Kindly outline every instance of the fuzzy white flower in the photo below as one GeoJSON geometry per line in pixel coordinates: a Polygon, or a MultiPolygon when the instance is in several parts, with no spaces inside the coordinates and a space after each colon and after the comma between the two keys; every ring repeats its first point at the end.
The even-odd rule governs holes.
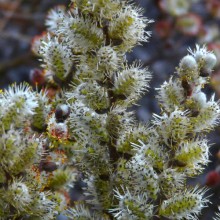
{"type": "Polygon", "coordinates": [[[83,13],[86,15],[92,12],[93,15],[99,19],[107,19],[111,20],[113,16],[117,11],[121,9],[122,6],[124,6],[125,2],[124,0],[94,0],[88,1],[74,0],[70,0],[77,5],[82,12],[83,13]]]}
{"type": "Polygon", "coordinates": [[[121,190],[117,189],[118,190],[114,190],[115,194],[115,196],[118,200],[119,202],[118,207],[109,210],[114,216],[117,220],[127,220],[125,219],[136,220],[143,219],[147,220],[152,218],[153,214],[153,205],[148,202],[148,197],[146,193],[144,192],[138,192],[140,193],[135,192],[131,192],[127,189],[122,188],[121,190]]]}
{"type": "Polygon", "coordinates": [[[130,143],[139,143],[138,140],[140,139],[144,141],[148,140],[150,134],[150,130],[148,126],[146,125],[140,124],[136,127],[132,127],[126,132],[122,134],[121,135],[117,140],[117,144],[116,147],[119,152],[129,152],[127,153],[132,154],[136,151],[136,147],[130,143]]]}
{"type": "Polygon", "coordinates": [[[56,32],[56,29],[57,31],[59,25],[66,13],[65,11],[65,7],[63,6],[58,6],[54,8],[49,11],[46,18],[45,25],[47,26],[48,30],[52,32],[56,32]]]}
{"type": "Polygon", "coordinates": [[[214,68],[215,64],[216,66],[217,60],[216,56],[212,53],[208,53],[204,58],[204,62],[205,62],[204,68],[209,69],[210,69],[214,68]]]}
{"type": "Polygon", "coordinates": [[[108,71],[108,72],[112,70],[116,70],[118,66],[119,62],[119,58],[116,51],[110,46],[103,46],[105,47],[101,47],[97,52],[97,55],[99,68],[103,68],[103,69],[108,71]]]}
{"type": "Polygon", "coordinates": [[[79,100],[83,102],[86,105],[94,110],[99,110],[106,109],[110,107],[110,103],[107,90],[106,88],[102,87],[95,81],[91,81],[89,82],[81,83],[80,85],[75,88],[73,87],[74,91],[66,92],[65,94],[67,98],[69,101],[74,100],[79,100]]]}
{"type": "Polygon", "coordinates": [[[189,142],[184,142],[180,143],[179,147],[176,153],[174,158],[179,161],[183,163],[185,163],[185,167],[181,168],[181,170],[187,170],[185,171],[189,174],[187,175],[194,175],[202,171],[203,170],[203,166],[207,164],[210,161],[208,160],[209,154],[209,150],[210,146],[208,144],[206,139],[200,139],[202,140],[197,140],[189,142]]]}
{"type": "Polygon", "coordinates": [[[3,99],[5,100],[1,103],[3,104],[3,102],[8,102],[4,104],[6,108],[6,105],[8,110],[10,106],[13,106],[16,110],[17,113],[23,115],[27,116],[28,115],[33,115],[34,113],[34,109],[38,106],[35,92],[33,92],[30,86],[24,83],[19,85],[14,84],[7,89],[3,94],[3,99]]]}
{"type": "MultiPolygon", "coordinates": [[[[56,200],[52,201],[52,199],[49,199],[51,195],[51,193],[49,192],[40,192],[40,193],[36,195],[37,203],[35,203],[33,207],[32,206],[33,212],[37,213],[37,216],[41,218],[43,220],[51,220],[55,218],[58,214],[58,211],[56,211],[56,207],[57,205],[55,201],[56,200]]],[[[60,204],[62,208],[62,201],[60,204]]],[[[62,197],[60,194],[60,198],[62,197]]]]}
{"type": "Polygon", "coordinates": [[[156,97],[161,105],[162,108],[168,112],[171,112],[175,110],[175,106],[180,107],[184,100],[185,100],[184,91],[184,90],[181,84],[180,80],[176,79],[177,80],[173,80],[171,77],[168,83],[165,81],[161,87],[156,89],[157,91],[158,89],[158,94],[156,97]]]}
{"type": "Polygon", "coordinates": [[[43,41],[47,42],[48,40],[47,34],[48,33],[44,32],[40,35],[38,35],[34,37],[31,43],[31,50],[35,55],[40,56],[41,56],[39,52],[40,50],[41,44],[42,46],[42,41],[43,41]]]}
{"type": "Polygon", "coordinates": [[[117,14],[110,25],[109,30],[110,37],[117,40],[118,39],[123,41],[122,47],[121,48],[126,51],[127,50],[131,49],[134,45],[139,43],[141,42],[145,42],[148,40],[150,33],[146,31],[145,30],[146,26],[153,21],[146,19],[143,15],[143,10],[132,5],[127,5],[117,14]]]}
{"type": "Polygon", "coordinates": [[[148,162],[145,158],[143,154],[136,154],[126,163],[124,169],[121,170],[123,171],[118,174],[122,176],[121,177],[125,182],[128,187],[138,192],[143,191],[147,191],[150,198],[155,199],[157,198],[157,194],[159,191],[159,179],[157,174],[153,168],[148,162]]]}
{"type": "Polygon", "coordinates": [[[42,130],[40,131],[45,130],[46,126],[46,119],[49,114],[51,110],[51,105],[49,104],[49,100],[47,96],[47,93],[41,91],[39,94],[36,94],[36,97],[38,105],[35,109],[35,113],[31,119],[31,125],[33,129],[42,130]]]}
{"type": "Polygon", "coordinates": [[[194,57],[190,55],[186,55],[180,62],[180,67],[184,69],[196,69],[197,67],[197,63],[194,57]]]}
{"type": "Polygon", "coordinates": [[[27,166],[34,162],[34,159],[38,157],[37,152],[37,147],[41,145],[41,140],[34,137],[30,137],[30,135],[27,135],[23,134],[22,130],[15,130],[12,126],[9,131],[4,131],[0,139],[0,155],[1,159],[0,164],[6,170],[12,174],[10,175],[14,175],[18,174],[24,170],[26,166],[27,166]]]}
{"type": "Polygon", "coordinates": [[[193,130],[196,132],[207,131],[212,129],[217,125],[219,124],[220,115],[220,111],[219,102],[214,101],[215,97],[214,95],[213,95],[210,100],[211,101],[206,102],[206,104],[200,111],[198,116],[196,117],[191,118],[191,122],[193,126],[193,130]]]}
{"type": "Polygon", "coordinates": [[[185,55],[187,56],[183,57],[179,64],[178,73],[181,78],[186,79],[190,81],[192,81],[196,80],[199,76],[198,65],[196,59],[191,55],[185,55]]]}
{"type": "Polygon", "coordinates": [[[207,50],[206,46],[201,47],[198,45],[196,45],[196,49],[194,50],[189,49],[189,51],[195,58],[198,63],[199,67],[202,68],[207,69],[205,70],[211,71],[216,64],[217,63],[217,59],[215,55],[211,52],[207,50]]]}
{"type": "Polygon", "coordinates": [[[97,48],[101,46],[102,45],[103,37],[103,33],[102,29],[97,27],[96,23],[95,23],[88,17],[84,18],[77,15],[74,10],[74,18],[70,12],[69,14],[64,16],[62,21],[60,25],[56,31],[56,33],[62,37],[62,38],[66,43],[67,46],[71,48],[76,52],[86,52],[89,50],[97,48]]]}
{"type": "Polygon", "coordinates": [[[55,76],[59,80],[63,81],[70,73],[73,62],[74,61],[72,53],[70,47],[65,44],[58,39],[57,37],[51,38],[50,34],[49,36],[48,34],[48,41],[43,41],[39,52],[42,57],[42,61],[45,63],[41,65],[51,71],[55,76]]]}
{"type": "Polygon", "coordinates": [[[199,61],[203,58],[203,56],[210,52],[207,51],[207,50],[206,46],[203,46],[201,47],[197,44],[195,49],[193,50],[190,48],[187,50],[191,53],[189,54],[192,54],[198,62],[199,61]]]}
{"type": "Polygon", "coordinates": [[[24,211],[33,199],[30,194],[27,185],[23,182],[14,180],[12,184],[10,185],[9,186],[7,190],[8,192],[7,194],[6,192],[7,198],[4,199],[7,199],[9,203],[11,203],[12,206],[20,211],[24,211]]]}
{"type": "Polygon", "coordinates": [[[205,192],[206,194],[207,189],[201,188],[203,189],[199,189],[198,187],[195,188],[190,190],[186,190],[183,192],[179,192],[173,195],[173,197],[167,200],[164,200],[162,204],[159,209],[159,214],[170,219],[175,220],[185,219],[194,220],[198,219],[197,215],[201,212],[202,208],[206,207],[208,202],[207,198],[204,198],[205,192]]]}
{"type": "Polygon", "coordinates": [[[131,112],[126,111],[126,109],[118,105],[111,109],[106,118],[106,128],[110,137],[114,138],[118,138],[122,134],[125,132],[129,131],[131,127],[133,127],[135,123],[134,114],[131,112]]]}
{"type": "Polygon", "coordinates": [[[151,74],[148,70],[147,68],[142,68],[142,67],[141,63],[136,62],[129,66],[126,65],[122,71],[115,74],[114,81],[114,86],[113,90],[116,95],[122,95],[126,97],[126,98],[125,102],[129,104],[130,103],[132,103],[140,98],[147,90],[149,86],[149,81],[151,78],[151,74]]]}
{"type": "Polygon", "coordinates": [[[72,130],[73,135],[78,139],[82,141],[86,144],[87,143],[91,143],[91,142],[95,143],[98,141],[102,140],[106,140],[107,136],[106,132],[107,132],[105,128],[106,120],[107,115],[105,114],[100,115],[98,114],[93,110],[87,107],[81,102],[78,101],[70,105],[71,110],[70,119],[70,126],[72,130]]]}
{"type": "Polygon", "coordinates": [[[88,208],[84,204],[76,203],[73,208],[70,209],[65,212],[66,216],[67,216],[72,219],[81,219],[98,220],[103,220],[103,218],[101,218],[98,214],[93,211],[93,213],[90,212],[88,208]]]}
{"type": "MultiPolygon", "coordinates": [[[[42,58],[45,76],[45,83],[49,82],[49,89],[53,86],[57,86],[56,97],[49,100],[41,92],[38,96],[28,88],[10,88],[6,93],[0,93],[0,159],[0,184],[4,187],[0,194],[0,198],[5,193],[3,205],[0,201],[0,220],[2,214],[7,219],[11,218],[52,220],[67,205],[59,187],[76,179],[75,174],[70,177],[73,162],[82,175],[82,179],[85,184],[82,188],[84,197],[80,203],[68,211],[68,216],[73,219],[100,220],[112,219],[125,220],[149,220],[155,217],[177,220],[184,219],[196,219],[202,208],[208,203],[204,196],[205,190],[196,188],[189,190],[185,189],[187,176],[193,176],[202,170],[204,165],[208,163],[209,149],[207,141],[201,132],[208,131],[218,124],[220,113],[219,102],[215,102],[213,96],[209,102],[201,89],[205,84],[216,62],[215,56],[204,47],[197,46],[195,51],[183,57],[177,70],[177,79],[172,78],[160,87],[157,97],[161,105],[161,115],[155,115],[150,127],[136,123],[134,112],[128,110],[147,90],[151,76],[147,68],[138,62],[128,65],[125,55],[137,44],[147,41],[150,34],[145,28],[151,21],[143,16],[143,10],[135,6],[128,0],[71,0],[72,4],[68,13],[62,6],[51,10],[46,21],[50,34],[45,35],[36,41],[35,49],[42,58]],[[15,185],[12,181],[18,176],[24,176],[25,183],[15,185]],[[28,134],[36,131],[38,137],[28,134]],[[20,216],[10,216],[10,211],[20,216]],[[45,138],[43,146],[40,134],[45,138]],[[39,166],[30,166],[37,161],[39,166]],[[21,204],[18,200],[17,192],[21,198],[21,204]],[[52,189],[53,193],[48,193],[47,189],[52,189]]],[[[184,14],[193,0],[185,2],[169,0],[159,2],[177,6],[176,9],[164,8],[175,15],[184,14]]]]}
{"type": "Polygon", "coordinates": [[[175,142],[181,140],[182,140],[186,137],[187,133],[191,131],[190,120],[188,116],[188,111],[182,111],[177,109],[174,111],[169,115],[168,115],[165,113],[161,116],[154,114],[154,119],[153,124],[157,126],[159,134],[163,137],[164,141],[169,145],[170,143],[175,142]]]}
{"type": "Polygon", "coordinates": [[[30,87],[25,84],[23,84],[17,85],[15,84],[11,86],[1,95],[0,104],[0,120],[1,118],[0,127],[0,132],[5,129],[6,130],[10,129],[11,123],[15,127],[24,127],[24,123],[29,121],[31,115],[32,116],[35,112],[35,110],[38,105],[36,96],[35,92],[32,91],[30,87]]]}
{"type": "Polygon", "coordinates": [[[165,168],[163,172],[159,175],[160,186],[162,193],[168,196],[169,198],[173,196],[173,194],[185,186],[184,185],[186,179],[186,175],[187,174],[178,172],[178,170],[174,168],[165,168]]]}
{"type": "Polygon", "coordinates": [[[207,99],[206,94],[200,91],[198,92],[193,92],[192,96],[191,97],[191,101],[192,99],[195,103],[197,107],[198,106],[199,109],[206,108],[207,99]]]}
{"type": "Polygon", "coordinates": [[[159,138],[159,136],[155,136],[153,135],[149,137],[149,140],[147,140],[146,144],[139,140],[138,142],[139,142],[138,144],[132,143],[131,144],[138,154],[142,154],[148,162],[149,163],[156,169],[162,170],[164,167],[168,159],[168,154],[164,151],[163,150],[163,146],[161,146],[159,138]]]}

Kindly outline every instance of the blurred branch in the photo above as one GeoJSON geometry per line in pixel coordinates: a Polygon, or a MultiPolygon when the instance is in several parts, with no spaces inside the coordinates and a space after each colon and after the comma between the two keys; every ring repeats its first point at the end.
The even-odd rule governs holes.
{"type": "Polygon", "coordinates": [[[30,43],[32,39],[32,37],[25,35],[17,33],[15,33],[17,34],[4,31],[1,31],[1,38],[14,39],[19,41],[23,41],[29,44],[30,44],[30,43]]]}
{"type": "Polygon", "coordinates": [[[0,63],[0,72],[1,76],[5,75],[6,74],[6,70],[10,68],[12,68],[22,64],[26,63],[31,60],[31,59],[33,56],[32,52],[27,52],[29,53],[26,53],[8,61],[3,61],[5,62],[0,63]]]}
{"type": "Polygon", "coordinates": [[[12,11],[8,14],[9,15],[4,18],[6,19],[2,19],[2,22],[0,24],[0,31],[2,31],[4,29],[8,22],[15,12],[20,5],[22,1],[23,0],[17,0],[17,1],[10,3],[12,4],[8,3],[3,3],[5,2],[1,3],[4,5],[8,5],[6,4],[12,5],[11,10],[12,11]]]}
{"type": "Polygon", "coordinates": [[[0,2],[0,9],[7,10],[13,10],[15,8],[16,4],[16,2],[2,1],[4,2],[0,2]]]}
{"type": "Polygon", "coordinates": [[[10,19],[23,20],[30,21],[34,22],[32,21],[42,21],[40,20],[44,21],[45,17],[46,16],[42,13],[29,14],[25,13],[26,14],[18,13],[13,13],[11,16],[10,13],[11,15],[10,11],[9,11],[5,10],[7,11],[2,11],[2,14],[6,17],[10,16],[10,19]]]}

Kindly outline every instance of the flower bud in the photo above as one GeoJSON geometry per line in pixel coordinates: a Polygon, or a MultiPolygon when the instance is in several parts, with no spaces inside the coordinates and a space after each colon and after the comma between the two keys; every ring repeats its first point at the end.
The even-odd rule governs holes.
{"type": "Polygon", "coordinates": [[[64,121],[69,117],[70,113],[70,108],[69,106],[65,104],[60,104],[62,105],[58,105],[56,108],[55,113],[56,120],[59,122],[63,122],[64,121]]]}
{"type": "Polygon", "coordinates": [[[180,67],[184,69],[196,69],[197,67],[197,63],[194,57],[190,55],[185,56],[183,59],[182,59],[180,63],[180,67]]]}
{"type": "Polygon", "coordinates": [[[216,56],[212,53],[207,53],[204,57],[205,64],[204,68],[212,70],[215,65],[216,65],[217,61],[216,56]]]}
{"type": "Polygon", "coordinates": [[[148,201],[148,197],[146,193],[141,193],[134,191],[130,192],[127,188],[125,189],[122,188],[122,194],[118,189],[114,190],[115,194],[115,198],[119,201],[119,203],[118,207],[110,210],[110,212],[114,215],[115,219],[151,219],[153,215],[153,210],[154,206],[150,203],[148,201]]]}
{"type": "Polygon", "coordinates": [[[99,65],[102,67],[104,67],[108,69],[110,68],[111,69],[116,69],[118,64],[118,59],[117,54],[112,47],[108,46],[105,46],[100,48],[97,54],[98,58],[99,65]]]}
{"type": "Polygon", "coordinates": [[[15,181],[8,187],[8,191],[6,200],[18,210],[20,211],[24,211],[30,203],[32,199],[28,189],[27,185],[21,182],[17,182],[15,181]]]}
{"type": "Polygon", "coordinates": [[[35,68],[36,69],[31,70],[30,75],[30,80],[33,85],[41,85],[45,83],[45,76],[43,71],[39,69],[35,68]]]}
{"type": "Polygon", "coordinates": [[[204,53],[206,53],[206,49],[204,48],[200,48],[197,44],[195,52],[191,54],[194,55],[195,58],[198,63],[204,56],[204,53]]]}
{"type": "MultiPolygon", "coordinates": [[[[216,64],[217,63],[217,59],[214,53],[207,51],[206,47],[204,47],[200,48],[197,44],[196,49],[196,51],[194,52],[191,51],[191,54],[194,55],[195,58],[201,68],[202,71],[207,71],[210,75],[211,71],[216,64]]],[[[204,74],[203,72],[202,74],[204,74]]]]}
{"type": "Polygon", "coordinates": [[[183,192],[179,192],[175,194],[170,198],[168,200],[164,200],[161,205],[159,209],[159,215],[165,217],[169,219],[191,219],[192,215],[194,220],[195,219],[197,219],[197,215],[200,213],[202,208],[206,206],[207,202],[207,198],[204,198],[204,194],[206,193],[206,189],[198,189],[198,187],[195,188],[191,190],[187,190],[183,192]]]}
{"type": "Polygon", "coordinates": [[[205,93],[204,93],[200,91],[201,92],[195,93],[192,95],[192,98],[200,108],[201,108],[205,107],[207,100],[205,93]]]}
{"type": "Polygon", "coordinates": [[[206,179],[206,185],[210,187],[214,187],[220,184],[220,173],[214,170],[212,171],[211,171],[207,174],[206,179]]]}

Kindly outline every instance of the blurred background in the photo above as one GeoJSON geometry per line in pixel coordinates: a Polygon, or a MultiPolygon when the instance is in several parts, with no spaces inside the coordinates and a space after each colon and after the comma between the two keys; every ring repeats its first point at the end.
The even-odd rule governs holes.
{"type": "MultiPolygon", "coordinates": [[[[186,54],[189,47],[194,48],[196,44],[205,44],[209,49],[214,51],[218,59],[218,63],[211,77],[211,85],[205,88],[209,98],[216,91],[218,99],[220,95],[220,0],[136,0],[136,3],[144,8],[145,12],[145,16],[155,21],[148,28],[152,33],[149,43],[145,43],[141,46],[137,46],[127,57],[130,63],[136,59],[141,60],[149,69],[153,74],[153,78],[151,82],[151,89],[134,108],[140,121],[147,122],[151,119],[153,113],[159,113],[159,108],[155,96],[156,95],[155,88],[157,88],[175,72],[175,68],[178,64],[181,58],[186,54]]],[[[26,81],[31,83],[30,75],[30,71],[41,66],[37,58],[31,51],[31,43],[34,37],[41,34],[46,28],[44,23],[48,10],[58,5],[63,5],[68,6],[69,0],[0,0],[0,89],[5,88],[12,83],[26,81]]],[[[194,184],[207,185],[210,189],[208,194],[212,194],[211,197],[212,205],[205,209],[199,219],[205,220],[210,219],[217,210],[218,204],[220,207],[220,128],[218,128],[209,135],[210,143],[214,143],[211,149],[210,163],[202,175],[194,179],[189,179],[189,184],[194,184]]]]}

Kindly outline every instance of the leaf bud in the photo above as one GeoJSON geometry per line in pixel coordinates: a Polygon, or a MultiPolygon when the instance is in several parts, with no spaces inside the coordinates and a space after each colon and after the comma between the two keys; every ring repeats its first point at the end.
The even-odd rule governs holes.
{"type": "Polygon", "coordinates": [[[214,65],[215,66],[217,62],[216,56],[212,53],[207,53],[204,57],[205,66],[204,67],[209,70],[213,69],[214,65]]]}
{"type": "Polygon", "coordinates": [[[206,179],[206,185],[210,187],[214,187],[220,184],[220,173],[214,170],[212,171],[211,171],[207,174],[206,179]]]}
{"type": "Polygon", "coordinates": [[[97,55],[99,63],[100,66],[108,69],[110,68],[112,69],[116,69],[118,64],[118,57],[116,52],[112,47],[108,46],[103,46],[105,47],[101,47],[98,52],[97,55]]]}
{"type": "Polygon", "coordinates": [[[70,108],[69,106],[65,104],[60,104],[62,105],[58,105],[56,108],[55,113],[55,117],[57,121],[58,122],[62,122],[64,121],[69,117],[70,113],[70,108]]]}
{"type": "Polygon", "coordinates": [[[43,85],[45,82],[45,76],[43,71],[39,69],[35,68],[36,69],[31,70],[30,75],[30,80],[33,85],[43,85]]]}
{"type": "Polygon", "coordinates": [[[183,59],[182,59],[180,63],[180,67],[184,69],[196,69],[197,67],[197,63],[194,57],[190,55],[185,56],[183,59]]]}

